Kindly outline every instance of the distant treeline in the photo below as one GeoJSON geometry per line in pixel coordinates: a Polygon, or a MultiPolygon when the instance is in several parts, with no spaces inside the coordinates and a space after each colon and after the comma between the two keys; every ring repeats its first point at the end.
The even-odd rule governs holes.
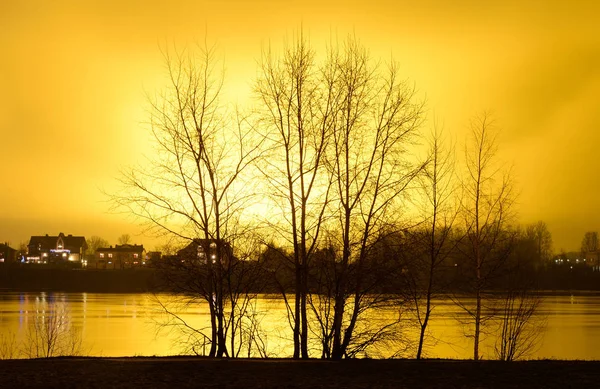
{"type": "MultiPolygon", "coordinates": [[[[74,269],[33,265],[14,264],[0,266],[0,290],[5,291],[27,292],[48,291],[104,293],[128,293],[165,292],[163,285],[157,278],[159,274],[155,268],[144,268],[117,270],[74,269]]],[[[581,290],[600,291],[600,271],[593,271],[592,267],[582,264],[568,266],[549,262],[533,271],[532,275],[538,290],[556,291],[581,290]]],[[[289,292],[293,292],[292,273],[285,275],[285,271],[278,270],[276,275],[273,268],[265,267],[266,261],[251,261],[248,265],[255,268],[263,274],[262,282],[253,284],[247,292],[262,293],[279,293],[282,285],[287,284],[285,288],[289,292]],[[289,282],[284,281],[289,277],[289,282]]],[[[389,276],[389,283],[379,285],[378,292],[402,293],[404,280],[396,275],[403,273],[401,269],[397,272],[389,268],[382,267],[389,276]]],[[[459,269],[448,268],[446,273],[448,292],[460,291],[460,287],[451,281],[459,281],[459,269]]],[[[503,284],[499,280],[494,289],[503,289],[503,284]]],[[[312,292],[319,288],[315,285],[312,292]]]]}

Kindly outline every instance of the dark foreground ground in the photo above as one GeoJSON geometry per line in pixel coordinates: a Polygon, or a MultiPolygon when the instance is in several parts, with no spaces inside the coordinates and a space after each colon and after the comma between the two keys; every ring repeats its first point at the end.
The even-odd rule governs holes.
{"type": "Polygon", "coordinates": [[[591,388],[600,387],[600,362],[572,361],[534,361],[505,363],[493,361],[474,362],[468,361],[429,360],[420,362],[412,360],[350,360],[341,362],[276,360],[213,360],[194,358],[57,358],[42,360],[14,360],[0,361],[0,388],[234,388],[591,388]]]}

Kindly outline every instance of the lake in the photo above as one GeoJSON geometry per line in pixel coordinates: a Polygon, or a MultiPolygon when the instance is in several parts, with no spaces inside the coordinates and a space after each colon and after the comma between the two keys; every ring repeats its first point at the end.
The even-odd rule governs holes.
{"type": "MultiPolygon", "coordinates": [[[[180,354],[183,349],[182,337],[172,327],[164,326],[169,316],[165,316],[156,298],[164,303],[170,300],[168,295],[76,293],[6,293],[0,293],[0,334],[4,342],[12,337],[20,348],[26,340],[32,324],[36,318],[45,317],[51,306],[59,306],[71,325],[80,332],[83,354],[94,356],[157,356],[180,354]]],[[[543,333],[543,339],[539,348],[530,358],[581,359],[600,360],[600,294],[572,294],[546,295],[539,311],[539,316],[545,324],[539,328],[543,333]]],[[[449,300],[438,300],[430,324],[430,340],[426,349],[426,356],[432,358],[449,358],[466,359],[472,357],[472,343],[464,336],[465,328],[458,320],[465,314],[449,300]]],[[[292,351],[291,331],[287,321],[285,305],[280,298],[264,296],[256,300],[256,309],[264,337],[265,346],[271,356],[289,357],[292,351]]],[[[204,304],[198,304],[178,311],[181,319],[194,328],[208,327],[209,319],[208,310],[204,304]]],[[[408,342],[413,341],[417,332],[412,319],[406,317],[404,335],[408,342]]],[[[493,359],[493,339],[487,336],[482,345],[483,358],[493,359]]],[[[387,349],[376,355],[385,356],[387,349]]],[[[405,356],[412,357],[410,350],[405,356]]],[[[313,356],[320,357],[316,351],[313,356]]]]}

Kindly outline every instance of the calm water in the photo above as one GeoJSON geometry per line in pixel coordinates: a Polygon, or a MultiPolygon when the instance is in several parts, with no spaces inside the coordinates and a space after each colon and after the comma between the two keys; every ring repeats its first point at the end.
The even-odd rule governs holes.
{"type": "MultiPolygon", "coordinates": [[[[88,355],[107,356],[171,355],[181,353],[180,335],[158,325],[166,320],[154,296],[139,294],[42,293],[0,293],[0,334],[15,336],[18,342],[23,342],[28,328],[36,316],[43,315],[49,304],[56,303],[65,308],[72,324],[81,331],[84,352],[88,355]]],[[[530,358],[587,359],[600,360],[600,295],[557,295],[546,297],[540,311],[546,322],[543,341],[539,350],[530,358]]],[[[472,346],[464,336],[464,328],[457,319],[461,317],[461,311],[449,301],[439,300],[430,325],[432,340],[427,349],[427,356],[435,358],[471,358],[472,346]]],[[[291,333],[287,323],[285,306],[280,299],[265,297],[257,300],[257,308],[269,353],[273,356],[289,356],[291,352],[291,333]]],[[[208,326],[208,313],[204,306],[200,305],[180,310],[181,318],[191,325],[198,328],[208,326]]],[[[493,342],[489,337],[484,343],[482,349],[486,359],[493,358],[493,342]]],[[[405,336],[410,340],[416,332],[407,319],[405,336]]],[[[164,303],[169,300],[168,296],[157,296],[164,303]]]]}

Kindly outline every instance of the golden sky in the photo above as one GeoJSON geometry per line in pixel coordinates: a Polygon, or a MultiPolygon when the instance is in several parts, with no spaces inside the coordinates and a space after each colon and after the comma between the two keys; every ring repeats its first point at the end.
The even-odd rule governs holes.
{"type": "Polygon", "coordinates": [[[164,63],[159,47],[192,45],[205,40],[216,43],[226,62],[228,95],[241,101],[247,99],[262,48],[270,43],[278,45],[302,26],[316,49],[323,49],[330,36],[355,34],[376,58],[397,60],[405,77],[415,83],[421,97],[426,99],[429,118],[435,117],[461,144],[470,116],[490,109],[503,131],[501,141],[502,159],[514,165],[519,193],[518,213],[522,222],[545,220],[553,233],[555,249],[578,250],[585,231],[600,229],[600,1],[441,1],[382,1],[200,0],[196,1],[116,0],[93,1],[3,0],[0,6],[0,239],[16,246],[33,235],[67,233],[86,236],[99,235],[114,243],[119,235],[128,233],[152,250],[154,240],[139,235],[139,228],[123,215],[110,214],[103,190],[113,191],[120,169],[141,160],[148,147],[145,127],[147,94],[155,91],[164,83],[164,63]]]}

